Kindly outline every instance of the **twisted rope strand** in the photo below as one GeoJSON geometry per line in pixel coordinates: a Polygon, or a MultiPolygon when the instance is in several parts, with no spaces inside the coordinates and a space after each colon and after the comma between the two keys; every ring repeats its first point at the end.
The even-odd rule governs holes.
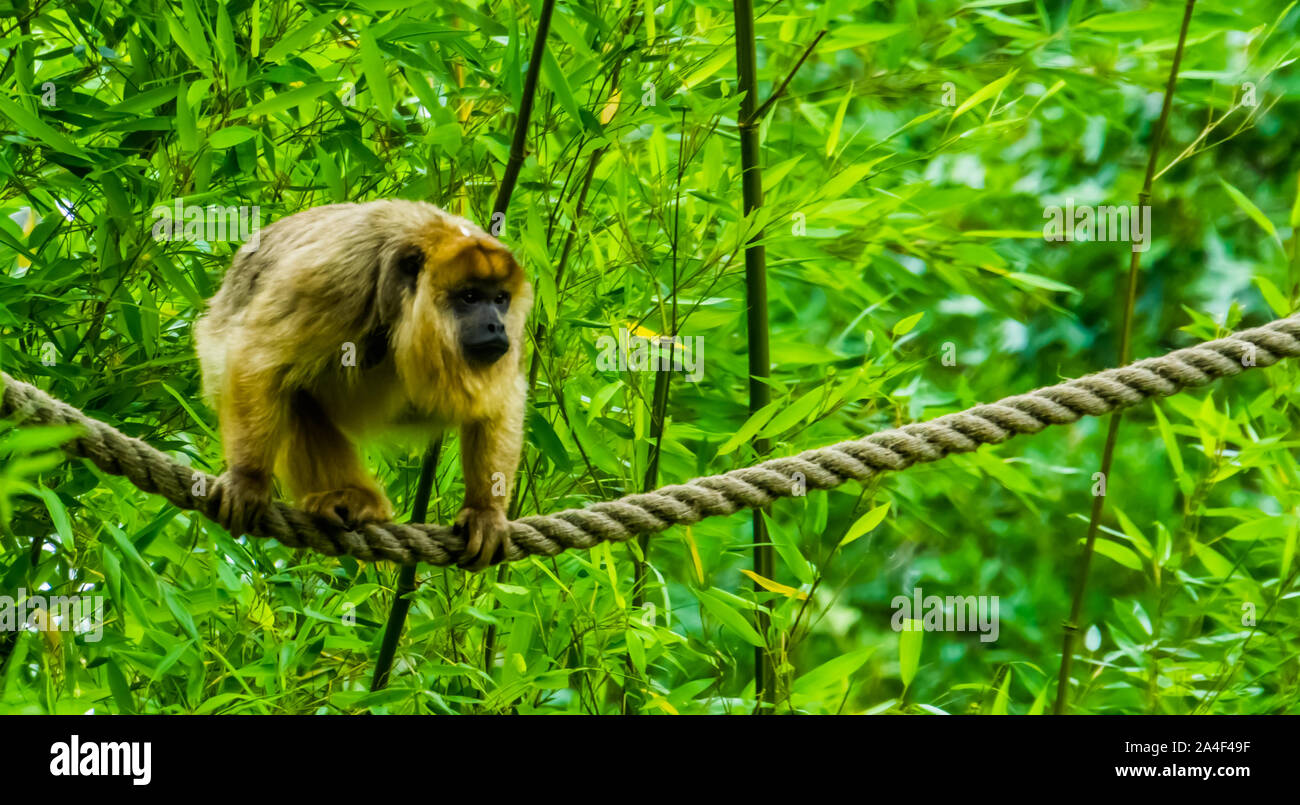
{"type": "MultiPolygon", "coordinates": [[[[1299,314],[1219,339],[922,422],[712,476],[575,509],[512,520],[505,558],[512,562],[533,555],[554,556],[570,548],[590,548],[602,541],[624,541],[634,536],[767,505],[804,487],[821,490],[960,453],[1090,416],[1098,416],[1240,373],[1248,368],[1270,366],[1283,358],[1300,356],[1300,318],[1299,314]]],[[[63,446],[68,453],[87,458],[106,473],[124,476],[143,491],[159,494],[181,509],[195,510],[213,520],[217,510],[211,497],[194,493],[194,487],[211,490],[216,478],[183,465],[140,440],[132,438],[31,386],[0,373],[4,385],[0,416],[24,424],[73,424],[84,431],[63,446]]],[[[276,500],[252,530],[251,536],[273,538],[288,546],[309,548],[328,555],[349,555],[363,559],[451,566],[464,547],[464,540],[445,525],[384,522],[352,531],[276,500]]]]}

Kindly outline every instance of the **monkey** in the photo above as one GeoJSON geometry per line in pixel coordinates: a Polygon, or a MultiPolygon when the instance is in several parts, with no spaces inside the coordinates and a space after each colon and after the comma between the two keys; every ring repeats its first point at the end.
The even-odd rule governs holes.
{"type": "Polygon", "coordinates": [[[194,327],[204,395],[217,411],[226,468],[212,488],[219,523],[233,534],[244,533],[269,507],[274,477],[286,482],[297,507],[348,529],[393,518],[393,505],[360,461],[355,441],[414,430],[428,437],[457,426],[466,495],[453,528],[467,539],[457,564],[475,572],[504,558],[507,502],[522,449],[526,381],[521,370],[525,322],[533,301],[533,290],[508,248],[473,223],[423,201],[383,200],[318,206],[275,221],[237,251],[219,289],[194,327]]]}

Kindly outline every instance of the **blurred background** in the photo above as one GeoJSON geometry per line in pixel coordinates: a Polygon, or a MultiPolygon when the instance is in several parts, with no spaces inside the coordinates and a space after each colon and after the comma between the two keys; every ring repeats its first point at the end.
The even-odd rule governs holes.
{"type": "MultiPolygon", "coordinates": [[[[730,2],[555,2],[521,174],[504,221],[490,218],[517,124],[542,2],[300,2],[189,0],[0,3],[0,368],[210,473],[222,470],[216,417],[201,398],[191,328],[241,242],[228,233],[156,239],[157,209],[234,208],[265,224],[313,205],[391,197],[427,200],[498,230],[535,282],[529,432],[515,512],[551,512],[758,462],[756,438],[783,456],[990,401],[1116,365],[1130,243],[1044,240],[1049,206],[1137,205],[1185,8],[1175,2],[761,2],[753,9],[760,103],[781,90],[760,125],[763,207],[743,215],[735,14],[730,2]],[[772,406],[749,416],[743,246],[756,235],[767,248],[772,406]],[[700,374],[624,370],[601,361],[601,339],[620,332],[691,339],[700,374]]],[[[56,451],[64,432],[0,424],[0,594],[102,595],[106,611],[102,641],[58,631],[0,631],[0,712],[404,712],[748,713],[755,709],[755,643],[773,657],[777,712],[1038,713],[1050,708],[1106,426],[1088,419],[978,452],[775,504],[766,515],[776,568],[754,588],[748,514],[672,529],[640,546],[620,543],[476,575],[424,566],[387,689],[368,691],[399,570],[238,537],[56,451]],[[998,639],[972,632],[895,632],[892,599],[922,595],[998,597],[998,639]]],[[[1300,712],[1297,569],[1297,367],[1286,363],[1134,409],[1122,422],[1080,623],[1070,708],[1085,713],[1300,712]]],[[[1141,254],[1132,353],[1146,357],[1290,314],[1300,282],[1296,3],[1200,1],[1195,6],[1152,190],[1149,249],[1141,254]]],[[[426,445],[386,441],[365,454],[405,519],[426,445]]],[[[447,523],[463,494],[453,434],[448,434],[428,519],[447,523]]]]}

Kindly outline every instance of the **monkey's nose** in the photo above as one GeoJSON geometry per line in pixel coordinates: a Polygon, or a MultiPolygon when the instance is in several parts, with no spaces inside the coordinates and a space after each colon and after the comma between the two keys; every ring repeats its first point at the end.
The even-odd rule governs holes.
{"type": "Polygon", "coordinates": [[[509,339],[502,325],[490,325],[479,332],[478,337],[464,342],[464,348],[467,356],[471,361],[484,365],[494,363],[507,353],[509,349],[509,339]]]}

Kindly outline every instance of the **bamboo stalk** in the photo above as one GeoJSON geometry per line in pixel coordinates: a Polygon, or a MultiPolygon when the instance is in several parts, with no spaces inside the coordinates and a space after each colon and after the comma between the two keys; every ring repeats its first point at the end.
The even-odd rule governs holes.
{"type": "MultiPolygon", "coordinates": [[[[548,33],[555,0],[544,0],[526,76],[509,157],[493,208],[492,221],[500,213],[504,218],[525,157],[525,146],[548,33]]],[[[415,566],[404,566],[400,573],[396,597],[390,614],[372,682],[372,690],[378,690],[386,685],[397,642],[409,609],[409,593],[414,590],[415,566]]],[[[419,523],[425,519],[441,442],[441,436],[425,457],[412,506],[412,520],[419,523]]],[[[494,655],[495,625],[491,625],[486,633],[484,646],[485,670],[490,670],[494,655]]]]}
{"type": "MultiPolygon", "coordinates": [[[[370,688],[372,692],[386,687],[401,631],[410,606],[409,596],[415,589],[415,565],[404,565],[401,569],[389,618],[387,622],[370,688]]],[[[440,435],[425,454],[413,500],[411,522],[423,522],[427,517],[427,509],[443,439],[440,435]]]]}
{"type": "MultiPolygon", "coordinates": [[[[650,447],[642,490],[649,493],[658,486],[659,466],[671,387],[671,370],[664,368],[661,362],[655,377],[651,407],[650,447]]],[[[679,334],[677,321],[679,280],[678,249],[680,238],[680,219],[681,183],[685,165],[685,149],[686,135],[685,124],[686,110],[682,109],[682,126],[679,130],[679,150],[677,168],[672,245],[671,315],[666,328],[673,339],[679,334]]],[[[650,548],[650,535],[643,534],[638,537],[639,558],[634,558],[633,608],[639,610],[644,606],[647,558],[650,548]]],[[[638,702],[629,699],[625,693],[625,714],[636,712],[639,706],[638,702]]],[[[634,678],[629,657],[629,679],[634,678]]],[[[671,343],[668,348],[675,349],[677,344],[671,343]]],[[[659,348],[663,350],[664,344],[660,343],[659,348]]]]}
{"type": "Polygon", "coordinates": [[[543,0],[543,5],[540,13],[537,34],[534,42],[522,92],[522,96],[509,156],[493,210],[493,219],[498,214],[504,215],[508,208],[511,197],[524,161],[528,130],[535,99],[535,91],[538,82],[555,0],[543,0]]]}
{"type": "MultiPolygon", "coordinates": [[[[761,206],[763,198],[758,120],[756,46],[752,0],[733,0],[737,62],[738,90],[742,95],[738,125],[741,150],[743,213],[748,217],[761,206]]],[[[751,415],[770,403],[770,350],[765,249],[760,231],[754,234],[745,248],[745,272],[749,386],[749,411],[751,415]]],[[[759,712],[770,712],[776,701],[774,688],[775,672],[770,653],[765,646],[757,646],[754,655],[755,693],[759,712]]],[[[753,513],[753,565],[755,574],[767,578],[773,577],[773,551],[767,535],[762,510],[753,513]]],[[[765,640],[769,630],[769,618],[761,609],[757,614],[758,630],[765,640]]],[[[770,445],[767,439],[758,439],[753,443],[756,452],[760,457],[768,452],[770,445]]],[[[754,583],[755,592],[762,592],[761,585],[754,583]]]]}
{"type": "MultiPolygon", "coordinates": [[[[1063,714],[1067,707],[1073,651],[1099,525],[1104,506],[1105,494],[1094,496],[1083,551],[1080,560],[1079,577],[1073,597],[1069,619],[1063,627],[1062,653],[1057,692],[1053,709],[1054,714],[1063,714]]],[[[1138,198],[1139,210],[1149,204],[1161,142],[1165,133],[1195,0],[1187,0],[1178,40],[1165,92],[1161,113],[1153,132],[1143,186],[1138,198]]],[[[1131,251],[1123,313],[1118,365],[1126,365],[1130,359],[1133,321],[1141,252],[1131,251]]],[[[1119,411],[1110,417],[1100,470],[1104,484],[1108,479],[1122,416],[1119,411]]]]}
{"type": "MultiPolygon", "coordinates": [[[[599,164],[609,149],[609,145],[602,145],[591,151],[580,190],[575,203],[572,224],[566,235],[555,276],[556,293],[561,298],[564,293],[564,279],[571,250],[576,238],[578,223],[585,208],[586,199],[599,164]]],[[[547,336],[545,323],[539,322],[534,327],[534,346],[528,374],[530,394],[535,391],[542,352],[542,346],[547,336]]],[[[612,66],[609,78],[612,99],[619,91],[619,78],[622,67],[622,59],[616,58],[612,66]]],[[[629,11],[617,33],[620,37],[633,30],[639,15],[629,11]]]]}
{"type": "MultiPolygon", "coordinates": [[[[566,235],[555,275],[556,293],[563,296],[564,288],[563,283],[570,254],[577,235],[578,220],[584,211],[586,198],[599,162],[607,149],[602,147],[595,150],[592,154],[575,204],[573,225],[566,235]]],[[[530,394],[535,391],[537,378],[541,360],[542,348],[547,336],[547,331],[544,323],[539,321],[534,327],[534,347],[530,362],[528,377],[530,394]]]]}

